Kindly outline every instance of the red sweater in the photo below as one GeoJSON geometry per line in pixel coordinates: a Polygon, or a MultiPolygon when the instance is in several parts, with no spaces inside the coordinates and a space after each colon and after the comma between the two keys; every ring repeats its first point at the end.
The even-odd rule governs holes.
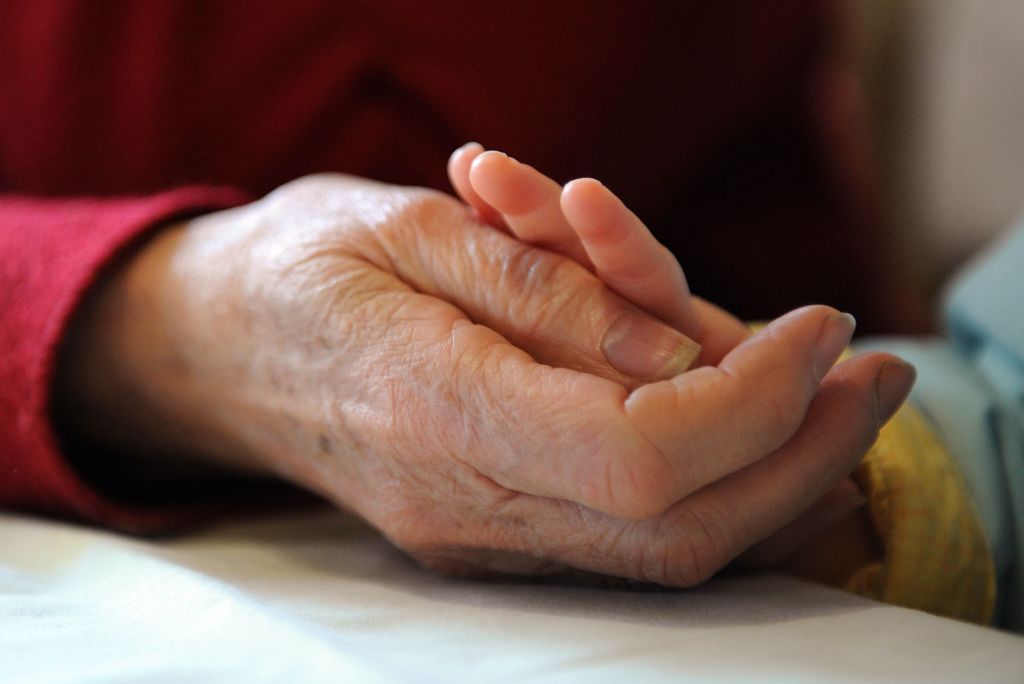
{"type": "Polygon", "coordinates": [[[445,188],[444,164],[450,150],[469,139],[505,150],[560,178],[595,175],[619,192],[681,257],[695,290],[746,315],[770,316],[797,304],[819,299],[854,311],[869,328],[892,324],[870,295],[883,285],[882,235],[866,210],[850,144],[852,124],[822,104],[843,88],[832,50],[834,17],[825,1],[624,3],[568,0],[558,3],[505,3],[311,0],[277,3],[158,0],[136,3],[36,0],[0,3],[0,407],[0,506],[76,517],[127,528],[146,529],[169,518],[106,500],[67,466],[50,422],[50,379],[62,334],[78,301],[113,254],[168,217],[231,205],[310,171],[342,171],[394,182],[445,188]]]}

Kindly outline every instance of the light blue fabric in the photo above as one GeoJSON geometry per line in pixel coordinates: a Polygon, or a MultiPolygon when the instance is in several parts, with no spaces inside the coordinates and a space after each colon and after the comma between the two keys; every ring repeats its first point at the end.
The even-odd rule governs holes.
{"type": "Polygon", "coordinates": [[[951,284],[943,306],[949,339],[876,339],[857,345],[858,350],[884,350],[900,355],[918,367],[919,378],[911,398],[930,419],[962,469],[994,551],[999,582],[999,601],[996,623],[1024,633],[1024,219],[1015,230],[968,266],[951,284]]]}

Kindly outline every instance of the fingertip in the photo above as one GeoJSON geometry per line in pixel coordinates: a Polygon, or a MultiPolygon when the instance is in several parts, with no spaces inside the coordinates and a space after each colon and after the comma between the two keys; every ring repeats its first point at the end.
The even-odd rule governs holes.
{"type": "Polygon", "coordinates": [[[476,199],[469,184],[469,171],[471,163],[480,153],[483,148],[477,143],[469,142],[454,150],[449,157],[446,168],[449,180],[458,195],[466,202],[472,205],[476,199]]]}
{"type": "Polygon", "coordinates": [[[477,142],[468,142],[453,151],[450,155],[446,166],[449,180],[452,185],[460,195],[464,192],[463,187],[468,181],[470,164],[481,152],[484,148],[477,142]]]}
{"type": "Polygon", "coordinates": [[[470,177],[473,164],[485,153],[483,146],[475,142],[469,142],[455,150],[450,157],[447,166],[449,180],[457,195],[470,206],[479,218],[486,223],[492,226],[503,230],[507,229],[504,218],[476,191],[470,177]]]}
{"type": "Polygon", "coordinates": [[[837,324],[842,323],[839,310],[823,305],[808,305],[791,311],[769,322],[729,352],[722,360],[720,366],[732,374],[742,374],[751,367],[770,367],[780,362],[792,369],[806,364],[810,373],[815,374],[819,382],[824,374],[818,374],[818,363],[815,359],[824,355],[816,352],[820,346],[819,342],[830,320],[837,320],[837,324]],[[786,351],[781,357],[779,351],[786,351]]]}
{"type": "Polygon", "coordinates": [[[585,224],[592,213],[592,208],[596,202],[601,202],[605,200],[604,195],[611,193],[601,182],[593,178],[581,178],[570,181],[563,187],[560,202],[564,213],[570,222],[585,224]]]}
{"type": "Polygon", "coordinates": [[[630,227],[641,223],[611,190],[595,179],[591,178],[582,178],[570,182],[562,191],[561,204],[564,215],[581,239],[597,248],[610,247],[633,234],[630,227]]]}
{"type": "Polygon", "coordinates": [[[876,421],[880,427],[893,416],[909,395],[916,381],[917,375],[916,367],[900,358],[884,362],[876,375],[874,392],[876,411],[876,421]]]}
{"type": "Polygon", "coordinates": [[[845,327],[846,320],[840,311],[830,306],[815,304],[801,307],[790,311],[768,322],[755,333],[750,339],[759,341],[781,334],[794,335],[811,346],[822,334],[826,329],[831,327],[830,322],[834,321],[837,328],[845,327]]]}
{"type": "MultiPolygon", "coordinates": [[[[470,182],[475,190],[482,198],[509,218],[521,219],[536,212],[546,212],[541,216],[533,217],[546,223],[542,232],[538,233],[535,226],[531,226],[521,237],[531,241],[539,236],[545,237],[556,227],[551,223],[562,218],[549,215],[560,190],[557,183],[533,168],[499,151],[489,150],[479,155],[472,163],[469,173],[470,182]]],[[[524,229],[526,224],[520,223],[524,229]]]]}
{"type": "Polygon", "coordinates": [[[470,141],[455,149],[451,154],[449,158],[449,164],[470,152],[480,153],[484,148],[479,142],[470,141]]]}
{"type": "Polygon", "coordinates": [[[572,195],[597,191],[602,189],[606,189],[604,185],[596,179],[588,177],[584,177],[570,181],[564,186],[563,193],[572,195]]]}
{"type": "Polygon", "coordinates": [[[753,337],[759,342],[780,335],[792,337],[794,345],[807,346],[810,351],[811,370],[819,383],[835,364],[850,343],[858,321],[850,314],[823,304],[810,304],[781,315],[766,326],[753,337]]]}
{"type": "Polygon", "coordinates": [[[814,354],[815,373],[818,379],[822,379],[840,357],[849,344],[856,326],[856,321],[853,316],[847,313],[841,313],[833,310],[827,314],[821,325],[815,345],[814,354]]]}
{"type": "Polygon", "coordinates": [[[788,322],[798,319],[817,320],[819,324],[824,322],[829,316],[838,316],[843,313],[829,305],[819,304],[812,304],[799,307],[786,313],[769,323],[768,327],[774,326],[783,322],[788,322]]]}
{"type": "Polygon", "coordinates": [[[512,158],[505,153],[497,150],[484,150],[477,155],[470,166],[470,178],[472,179],[477,175],[488,172],[496,168],[507,165],[511,162],[516,162],[512,158]]]}
{"type": "Polygon", "coordinates": [[[503,153],[495,150],[486,150],[475,156],[468,168],[467,178],[475,191],[490,202],[490,196],[498,193],[500,189],[495,181],[500,179],[500,172],[510,158],[503,153]]]}

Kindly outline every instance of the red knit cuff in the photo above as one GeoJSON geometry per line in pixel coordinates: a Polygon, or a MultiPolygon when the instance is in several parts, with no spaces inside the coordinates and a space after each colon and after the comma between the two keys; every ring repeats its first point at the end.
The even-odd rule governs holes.
{"type": "Polygon", "coordinates": [[[184,524],[196,516],[195,510],[147,510],[110,501],[80,479],[61,454],[50,418],[51,388],[59,345],[77,306],[104,268],[148,230],[171,220],[246,203],[251,198],[233,189],[213,187],[187,187],[148,197],[105,199],[47,199],[0,197],[0,444],[0,507],[73,518],[134,532],[152,532],[184,524]]]}

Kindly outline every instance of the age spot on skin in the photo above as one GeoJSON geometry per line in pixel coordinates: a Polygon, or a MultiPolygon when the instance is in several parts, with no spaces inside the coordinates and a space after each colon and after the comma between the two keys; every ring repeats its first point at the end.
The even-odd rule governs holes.
{"type": "Polygon", "coordinates": [[[319,434],[318,445],[321,452],[325,454],[329,454],[333,453],[333,444],[331,440],[324,434],[319,434]]]}

